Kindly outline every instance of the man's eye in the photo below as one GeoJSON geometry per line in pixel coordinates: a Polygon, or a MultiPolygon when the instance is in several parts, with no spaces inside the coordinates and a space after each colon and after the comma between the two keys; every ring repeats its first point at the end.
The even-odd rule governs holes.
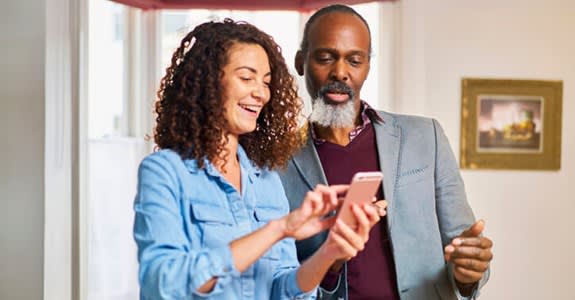
{"type": "Polygon", "coordinates": [[[355,66],[359,65],[363,63],[363,60],[359,58],[352,58],[348,60],[351,65],[355,66]]]}
{"type": "Polygon", "coordinates": [[[316,58],[317,61],[321,63],[328,63],[332,61],[332,58],[330,57],[320,57],[316,58]]]}

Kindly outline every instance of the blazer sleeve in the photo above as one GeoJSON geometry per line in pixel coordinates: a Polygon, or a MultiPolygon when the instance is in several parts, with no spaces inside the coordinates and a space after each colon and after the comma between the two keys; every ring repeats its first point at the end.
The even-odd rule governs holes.
{"type": "MultiPolygon", "coordinates": [[[[445,133],[439,123],[435,120],[433,120],[436,141],[435,188],[436,206],[443,247],[449,244],[453,238],[457,236],[475,222],[475,218],[467,200],[464,185],[458,165],[445,133]]],[[[456,292],[459,299],[476,299],[479,294],[479,289],[488,281],[490,270],[487,270],[484,274],[477,287],[470,298],[463,297],[456,292]]],[[[448,271],[452,286],[456,289],[451,264],[448,271]]]]}

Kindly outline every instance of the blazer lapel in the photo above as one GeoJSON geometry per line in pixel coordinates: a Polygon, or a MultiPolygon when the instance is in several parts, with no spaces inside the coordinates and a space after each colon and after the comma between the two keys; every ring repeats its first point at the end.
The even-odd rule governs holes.
{"type": "Polygon", "coordinates": [[[309,126],[308,131],[307,140],[305,145],[292,159],[295,166],[298,171],[310,189],[313,190],[317,184],[327,184],[327,180],[324,173],[319,157],[315,148],[313,140],[309,131],[313,128],[309,126]]]}
{"type": "Polygon", "coordinates": [[[382,117],[383,122],[374,122],[373,124],[376,136],[380,167],[384,175],[383,180],[385,199],[388,201],[387,214],[389,228],[391,229],[393,222],[393,217],[394,201],[395,185],[398,176],[397,169],[399,161],[399,157],[401,136],[401,128],[395,124],[395,120],[393,116],[378,110],[378,114],[382,117]]]}

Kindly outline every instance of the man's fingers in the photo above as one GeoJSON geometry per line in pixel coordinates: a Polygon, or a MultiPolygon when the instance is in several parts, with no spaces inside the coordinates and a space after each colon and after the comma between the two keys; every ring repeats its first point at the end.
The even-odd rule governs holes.
{"type": "Polygon", "coordinates": [[[485,226],[485,222],[483,220],[479,220],[464,231],[462,233],[460,236],[461,237],[478,237],[483,231],[485,226]]]}
{"type": "Polygon", "coordinates": [[[454,268],[454,274],[456,278],[459,282],[467,284],[468,283],[474,283],[478,281],[482,278],[483,274],[483,272],[478,272],[461,267],[457,266],[455,267],[454,268]]]}
{"type": "Polygon", "coordinates": [[[491,240],[489,238],[483,237],[478,237],[464,238],[458,237],[453,240],[452,244],[455,246],[470,246],[477,247],[485,249],[491,248],[493,244],[491,240]]]}
{"type": "Polygon", "coordinates": [[[451,254],[455,251],[455,247],[453,245],[449,244],[444,249],[444,257],[447,262],[451,261],[451,254]]]}
{"type": "Polygon", "coordinates": [[[475,247],[460,246],[462,247],[457,247],[450,253],[451,261],[459,258],[470,259],[475,259],[488,262],[492,260],[493,255],[490,249],[486,249],[475,247]]]}
{"type": "Polygon", "coordinates": [[[474,259],[468,258],[457,258],[453,260],[453,262],[454,266],[462,268],[476,272],[483,272],[487,270],[489,266],[489,262],[474,259]]]}

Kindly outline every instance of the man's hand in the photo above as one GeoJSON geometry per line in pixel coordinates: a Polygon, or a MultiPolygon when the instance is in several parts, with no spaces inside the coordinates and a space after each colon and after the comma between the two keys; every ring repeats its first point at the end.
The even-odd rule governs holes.
{"type": "Polygon", "coordinates": [[[488,268],[493,256],[491,250],[492,246],[492,242],[488,237],[480,236],[484,229],[485,225],[484,220],[479,220],[462,233],[457,237],[453,239],[451,243],[445,247],[445,260],[453,264],[453,273],[456,281],[461,293],[468,296],[471,290],[482,277],[484,273],[488,268]]]}

